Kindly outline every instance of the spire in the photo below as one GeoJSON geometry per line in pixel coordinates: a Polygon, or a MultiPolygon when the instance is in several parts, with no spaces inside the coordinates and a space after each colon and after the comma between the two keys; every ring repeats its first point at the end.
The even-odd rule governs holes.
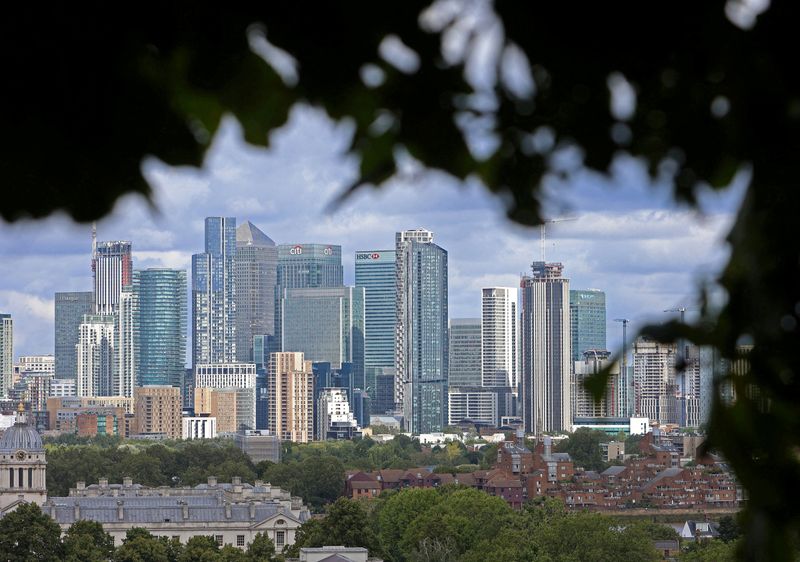
{"type": "Polygon", "coordinates": [[[96,267],[97,245],[97,235],[96,222],[92,222],[92,232],[91,236],[92,240],[92,259],[91,263],[92,271],[94,272],[96,267]]]}

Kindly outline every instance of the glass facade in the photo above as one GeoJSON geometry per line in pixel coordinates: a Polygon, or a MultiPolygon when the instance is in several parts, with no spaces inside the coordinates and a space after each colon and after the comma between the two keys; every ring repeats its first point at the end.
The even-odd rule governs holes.
{"type": "Polygon", "coordinates": [[[93,253],[92,267],[94,279],[94,308],[93,313],[100,314],[112,314],[117,312],[123,287],[129,286],[132,282],[132,246],[130,241],[109,241],[96,243],[93,253]]]}
{"type": "Polygon", "coordinates": [[[481,386],[481,320],[477,318],[464,318],[450,320],[449,343],[449,371],[448,382],[450,387],[474,387],[481,386]]]}
{"type": "Polygon", "coordinates": [[[275,335],[275,296],[277,280],[277,247],[270,238],[249,221],[236,228],[235,292],[236,310],[236,353],[239,361],[256,361],[253,348],[254,336],[275,335]]]}
{"type": "Polygon", "coordinates": [[[583,360],[583,352],[590,350],[606,351],[606,300],[604,291],[594,290],[570,290],[570,316],[572,347],[572,361],[579,361],[583,360]]]}
{"type": "Polygon", "coordinates": [[[185,375],[187,312],[187,274],[185,270],[153,268],[134,272],[134,282],[139,294],[139,339],[140,359],[138,369],[138,386],[158,385],[181,386],[185,375]]]}
{"type": "Polygon", "coordinates": [[[93,313],[94,293],[90,291],[86,292],[55,292],[55,378],[75,380],[77,372],[77,363],[76,346],[78,342],[79,328],[84,315],[93,313]]]}
{"type": "Polygon", "coordinates": [[[317,362],[329,362],[334,369],[339,369],[345,361],[353,364],[353,386],[364,389],[364,287],[332,287],[325,288],[284,289],[281,301],[282,337],[281,346],[284,351],[303,352],[306,360],[317,362]]]}
{"type": "Polygon", "coordinates": [[[364,347],[365,388],[370,396],[375,398],[376,376],[383,368],[393,368],[395,363],[395,334],[397,314],[396,307],[396,252],[392,250],[371,250],[355,252],[355,285],[365,289],[365,330],[364,347]]]}
{"type": "Polygon", "coordinates": [[[192,283],[193,365],[204,363],[219,363],[235,361],[236,356],[235,269],[236,235],[236,219],[231,217],[208,217],[205,221],[205,252],[192,256],[192,283]]]}
{"type": "Polygon", "coordinates": [[[277,282],[281,289],[294,288],[321,287],[338,287],[343,285],[343,267],[341,261],[341,246],[325,244],[280,244],[278,248],[278,259],[277,282]]]}

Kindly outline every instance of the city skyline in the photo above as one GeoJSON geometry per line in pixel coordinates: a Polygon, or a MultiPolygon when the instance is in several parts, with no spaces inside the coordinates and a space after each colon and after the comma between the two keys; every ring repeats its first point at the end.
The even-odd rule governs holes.
{"type": "MultiPolygon", "coordinates": [[[[190,173],[151,162],[145,167],[154,184],[155,211],[141,198],[127,197],[108,218],[98,223],[99,239],[133,241],[135,268],[164,267],[190,270],[191,255],[199,250],[204,216],[236,216],[238,222],[251,221],[279,244],[303,240],[342,245],[345,284],[354,285],[354,252],[363,248],[391,248],[394,232],[422,226],[436,232],[437,240],[450,254],[450,317],[479,317],[481,286],[514,286],[538,255],[538,230],[513,227],[504,217],[499,204],[474,185],[461,185],[444,175],[418,172],[381,191],[363,189],[331,214],[325,213],[354,169],[339,157],[348,133],[306,107],[295,111],[289,127],[277,134],[272,152],[243,147],[236,124],[228,123],[215,144],[204,173],[190,173]],[[266,184],[284,186],[280,189],[263,188],[266,184]]],[[[547,259],[565,262],[574,288],[597,288],[607,292],[609,348],[614,351],[621,342],[621,330],[611,322],[614,317],[632,318],[630,335],[644,322],[669,319],[662,310],[689,302],[696,292],[697,278],[717,269],[728,251],[721,244],[742,190],[735,189],[714,198],[702,196],[706,217],[675,208],[665,190],[648,185],[636,164],[621,164],[613,181],[587,176],[576,185],[562,191],[550,213],[554,216],[568,212],[579,220],[548,227],[547,259]]],[[[0,225],[0,250],[16,275],[0,286],[0,310],[15,317],[15,356],[43,353],[53,348],[53,293],[91,290],[90,251],[90,225],[76,225],[60,215],[41,221],[26,221],[0,225]],[[45,266],[60,271],[58,276],[44,276],[45,266]]]]}

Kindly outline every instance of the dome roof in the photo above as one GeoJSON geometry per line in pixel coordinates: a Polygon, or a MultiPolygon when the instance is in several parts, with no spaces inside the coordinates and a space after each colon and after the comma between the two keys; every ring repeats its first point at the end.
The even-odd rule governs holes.
{"type": "Polygon", "coordinates": [[[0,453],[5,453],[14,452],[21,449],[32,452],[43,452],[44,450],[41,437],[35,428],[25,423],[18,422],[6,430],[0,441],[0,453]]]}

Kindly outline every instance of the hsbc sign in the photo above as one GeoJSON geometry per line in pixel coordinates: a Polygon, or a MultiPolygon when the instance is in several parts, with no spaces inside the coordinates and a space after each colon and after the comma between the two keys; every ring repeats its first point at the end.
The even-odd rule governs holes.
{"type": "Polygon", "coordinates": [[[356,256],[356,260],[376,260],[380,259],[381,255],[380,253],[373,253],[365,252],[363,253],[357,253],[356,256]]]}

